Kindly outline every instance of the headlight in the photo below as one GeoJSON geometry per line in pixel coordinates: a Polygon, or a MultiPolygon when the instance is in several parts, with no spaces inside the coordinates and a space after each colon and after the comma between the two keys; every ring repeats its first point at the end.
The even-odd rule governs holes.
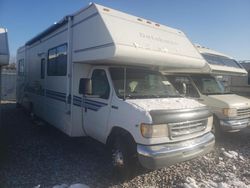
{"type": "Polygon", "coordinates": [[[232,117],[237,116],[237,109],[235,108],[224,108],[223,111],[223,115],[225,116],[232,117]]]}
{"type": "Polygon", "coordinates": [[[152,138],[167,137],[168,135],[168,128],[167,124],[153,124],[155,125],[150,124],[142,123],[140,129],[141,129],[141,133],[143,137],[148,138],[152,138]]]}

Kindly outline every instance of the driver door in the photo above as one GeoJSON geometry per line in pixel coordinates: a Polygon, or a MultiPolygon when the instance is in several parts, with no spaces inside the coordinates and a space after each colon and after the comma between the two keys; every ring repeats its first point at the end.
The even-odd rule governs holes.
{"type": "Polygon", "coordinates": [[[91,76],[92,84],[92,92],[93,96],[91,97],[86,97],[83,101],[84,125],[83,125],[88,135],[102,142],[103,141],[105,140],[105,134],[107,129],[108,121],[110,113],[110,105],[111,99],[110,95],[111,91],[110,86],[106,72],[104,69],[94,69],[92,73],[92,78],[91,76]]]}

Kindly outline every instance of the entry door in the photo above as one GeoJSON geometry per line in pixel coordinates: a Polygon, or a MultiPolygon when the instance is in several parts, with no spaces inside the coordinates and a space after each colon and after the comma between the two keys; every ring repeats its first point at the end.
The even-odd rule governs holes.
{"type": "Polygon", "coordinates": [[[45,116],[44,114],[46,109],[45,108],[45,88],[46,88],[45,84],[46,84],[45,80],[46,78],[45,73],[46,61],[45,57],[42,57],[40,60],[39,70],[40,70],[39,75],[37,75],[35,83],[34,82],[36,89],[36,95],[32,96],[37,98],[33,100],[35,111],[36,109],[36,114],[40,117],[45,118],[45,116]]]}
{"type": "Polygon", "coordinates": [[[111,91],[109,82],[107,76],[106,71],[102,69],[95,69],[92,73],[92,88],[93,96],[89,97],[86,97],[83,101],[83,113],[84,122],[83,120],[85,130],[89,136],[90,136],[100,141],[104,141],[107,129],[108,122],[110,111],[110,103],[111,99],[110,95],[111,91]]]}

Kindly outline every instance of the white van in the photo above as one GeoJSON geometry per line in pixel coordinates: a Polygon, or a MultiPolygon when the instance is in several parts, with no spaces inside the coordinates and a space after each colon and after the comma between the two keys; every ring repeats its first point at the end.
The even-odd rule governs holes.
{"type": "Polygon", "coordinates": [[[129,169],[135,167],[134,163],[138,158],[141,165],[150,169],[160,168],[197,157],[210,151],[214,144],[214,137],[211,132],[212,122],[212,115],[206,106],[194,100],[181,97],[159,70],[170,69],[183,69],[187,68],[199,71],[206,67],[206,63],[187,38],[183,32],[156,23],[92,3],[90,6],[66,17],[26,43],[24,47],[20,48],[17,53],[18,68],[17,93],[17,102],[28,109],[37,116],[45,120],[71,137],[84,136],[89,136],[111,147],[114,168],[121,174],[125,176],[129,173],[129,169]]]}
{"type": "Polygon", "coordinates": [[[167,76],[171,82],[180,93],[188,97],[196,98],[200,102],[209,106],[214,115],[214,124],[213,131],[215,132],[216,136],[220,136],[221,132],[234,132],[239,131],[249,126],[250,122],[250,100],[244,97],[231,93],[223,86],[222,82],[217,79],[216,75],[232,75],[243,76],[247,74],[246,70],[235,60],[233,58],[226,55],[204,47],[196,46],[198,50],[207,62],[210,70],[208,74],[176,74],[167,76]]]}

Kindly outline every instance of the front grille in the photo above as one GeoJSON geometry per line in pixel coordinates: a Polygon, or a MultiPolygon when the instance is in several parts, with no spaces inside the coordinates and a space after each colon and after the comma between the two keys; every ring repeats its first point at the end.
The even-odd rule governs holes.
{"type": "Polygon", "coordinates": [[[250,108],[245,108],[243,109],[237,109],[237,115],[238,117],[249,118],[250,116],[250,108]]]}
{"type": "Polygon", "coordinates": [[[175,139],[187,136],[188,135],[204,131],[206,129],[207,125],[207,119],[202,119],[204,120],[199,120],[189,121],[173,123],[169,123],[170,133],[170,135],[171,139],[175,139]]]}

